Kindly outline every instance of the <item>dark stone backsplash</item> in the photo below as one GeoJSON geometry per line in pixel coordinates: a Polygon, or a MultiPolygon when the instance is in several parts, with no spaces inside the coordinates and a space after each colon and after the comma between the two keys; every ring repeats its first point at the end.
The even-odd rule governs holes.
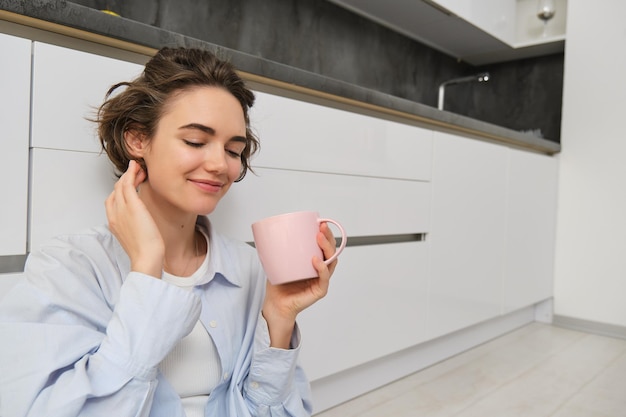
{"type": "Polygon", "coordinates": [[[449,79],[486,70],[492,74],[488,83],[473,83],[450,86],[446,89],[445,110],[519,131],[531,131],[548,140],[560,143],[560,131],[564,54],[558,54],[491,65],[478,68],[455,59],[324,0],[77,0],[73,2],[99,10],[108,9],[130,19],[342,81],[435,107],[437,102],[439,84],[449,79]]]}
{"type": "Polygon", "coordinates": [[[463,114],[476,119],[503,126],[520,131],[530,131],[536,135],[556,142],[560,142],[561,110],[563,88],[564,54],[560,53],[542,57],[509,62],[476,68],[476,72],[489,71],[491,76],[489,82],[460,84],[447,87],[446,92],[445,109],[456,113],[463,114]]]}

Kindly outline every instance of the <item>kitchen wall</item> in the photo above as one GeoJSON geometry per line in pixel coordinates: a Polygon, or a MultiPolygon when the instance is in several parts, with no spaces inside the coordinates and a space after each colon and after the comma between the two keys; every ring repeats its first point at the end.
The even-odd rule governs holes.
{"type": "Polygon", "coordinates": [[[560,117],[562,90],[563,54],[529,59],[517,62],[491,65],[478,69],[392,31],[326,1],[318,0],[214,0],[202,2],[195,0],[76,0],[75,3],[98,9],[109,9],[127,18],[211,42],[220,45],[344,81],[436,107],[438,87],[441,82],[460,75],[468,75],[480,70],[490,70],[493,80],[485,84],[473,84],[450,89],[446,97],[451,111],[517,130],[533,130],[545,138],[556,142],[560,141],[560,117]]]}
{"type": "Polygon", "coordinates": [[[568,30],[565,54],[565,70],[562,131],[562,151],[560,155],[560,169],[556,257],[555,262],[555,314],[594,323],[621,326],[622,335],[626,335],[626,223],[626,140],[623,121],[626,110],[626,48],[626,28],[623,21],[626,14],[626,3],[621,0],[606,0],[600,3],[583,0],[568,0],[568,30]]]}

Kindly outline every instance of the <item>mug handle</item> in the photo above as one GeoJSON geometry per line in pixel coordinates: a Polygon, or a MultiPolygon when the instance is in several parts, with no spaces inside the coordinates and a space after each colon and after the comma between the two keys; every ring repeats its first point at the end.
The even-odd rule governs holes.
{"type": "Polygon", "coordinates": [[[339,230],[341,234],[341,239],[342,237],[341,243],[334,254],[323,262],[327,265],[331,263],[338,257],[345,247],[347,243],[347,237],[345,231],[341,225],[337,221],[327,218],[318,218],[318,224],[325,222],[334,224],[339,230]]]}

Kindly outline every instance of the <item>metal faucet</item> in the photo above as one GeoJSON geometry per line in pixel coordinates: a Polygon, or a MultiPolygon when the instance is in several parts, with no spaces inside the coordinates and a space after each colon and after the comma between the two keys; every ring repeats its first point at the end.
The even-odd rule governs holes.
{"type": "Polygon", "coordinates": [[[451,79],[440,84],[439,88],[438,101],[438,109],[443,111],[444,103],[445,87],[449,85],[475,81],[480,82],[484,82],[488,81],[490,76],[489,72],[484,72],[479,74],[451,79]]]}

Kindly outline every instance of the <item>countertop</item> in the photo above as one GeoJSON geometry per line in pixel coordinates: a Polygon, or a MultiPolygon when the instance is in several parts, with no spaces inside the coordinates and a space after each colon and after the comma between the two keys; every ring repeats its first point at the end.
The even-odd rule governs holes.
{"type": "Polygon", "coordinates": [[[85,33],[98,35],[100,39],[118,41],[129,50],[140,50],[149,51],[165,46],[182,46],[206,48],[228,58],[242,73],[246,79],[329,99],[415,121],[437,128],[460,132],[474,138],[497,142],[548,154],[558,153],[561,148],[560,144],[534,136],[446,111],[441,111],[433,107],[330,78],[220,46],[207,42],[124,18],[110,15],[100,11],[62,0],[0,0],[0,19],[49,30],[60,27],[68,28],[85,33]],[[44,23],[52,24],[46,27],[44,23]]]}

